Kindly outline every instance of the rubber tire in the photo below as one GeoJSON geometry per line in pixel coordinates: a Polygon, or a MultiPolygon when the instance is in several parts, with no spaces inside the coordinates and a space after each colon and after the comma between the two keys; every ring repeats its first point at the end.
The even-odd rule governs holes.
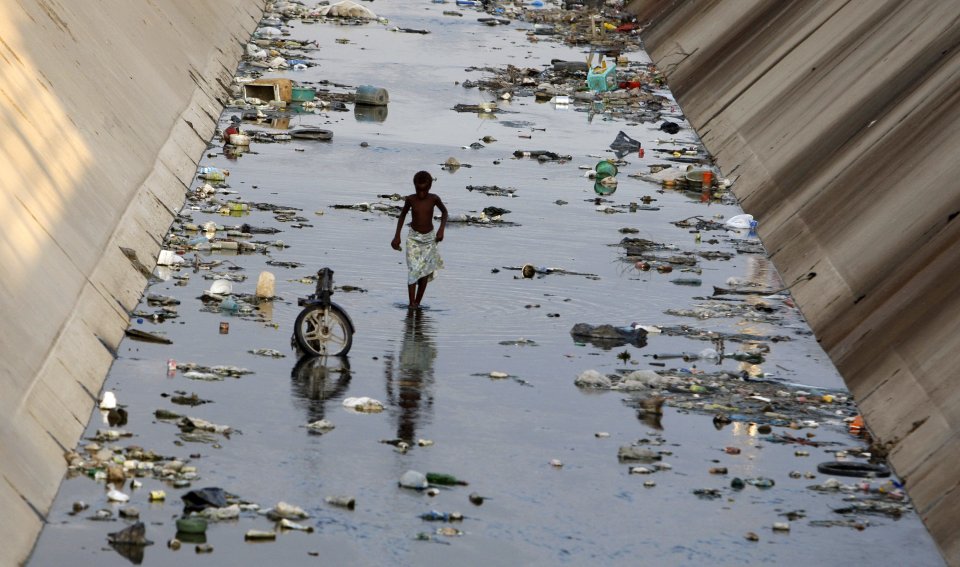
{"type": "Polygon", "coordinates": [[[860,462],[848,462],[834,461],[819,464],[817,468],[820,473],[839,476],[870,478],[884,478],[890,476],[890,471],[886,466],[860,462]]]}
{"type": "Polygon", "coordinates": [[[347,354],[352,346],[352,339],[353,331],[348,318],[344,312],[337,305],[331,305],[327,313],[329,320],[327,324],[328,330],[340,329],[340,334],[336,335],[328,332],[329,338],[325,340],[319,336],[310,336],[315,334],[312,329],[318,329],[322,327],[318,324],[323,316],[323,308],[318,305],[311,305],[300,312],[295,321],[294,334],[297,345],[306,355],[323,356],[342,356],[347,354]],[[327,346],[329,342],[335,340],[336,344],[332,347],[327,346]]]}

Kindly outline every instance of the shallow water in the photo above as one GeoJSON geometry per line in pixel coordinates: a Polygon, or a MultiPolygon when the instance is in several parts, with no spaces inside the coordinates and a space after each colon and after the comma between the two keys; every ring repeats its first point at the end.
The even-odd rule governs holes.
{"type": "MultiPolygon", "coordinates": [[[[781,381],[839,390],[843,383],[796,310],[786,310],[782,325],[747,324],[736,318],[700,321],[663,314],[670,307],[689,307],[733,276],[779,287],[775,269],[760,255],[735,255],[730,261],[701,261],[703,286],[696,288],[669,283],[686,273],[639,272],[622,260],[620,227],[637,228],[635,236],[674,244],[685,250],[732,250],[731,235],[705,232],[702,244],[670,222],[696,215],[729,217],[742,211],[627,177],[657,160],[630,156],[611,204],[627,204],[649,194],[661,210],[609,215],[595,211],[593,184],[577,166],[594,166],[621,129],[651,149],[663,135],[654,124],[635,125],[523,97],[499,104],[505,110],[493,120],[451,110],[454,104],[490,101],[489,94],[455,84],[484,75],[467,67],[542,66],[554,58],[577,61],[586,53],[557,43],[527,43],[522,22],[496,28],[480,25],[468,8],[460,19],[440,15],[448,5],[421,3],[376,4],[370,6],[391,20],[389,26],[294,25],[292,38],[319,41],[319,67],[277,75],[305,82],[327,80],[352,87],[367,83],[388,88],[391,100],[385,122],[368,122],[351,111],[295,116],[290,125],[318,125],[335,131],[333,141],[257,144],[234,161],[214,147],[202,163],[230,169],[229,185],[245,200],[300,208],[311,226],[292,228],[257,210],[238,219],[189,211],[194,221],[276,226],[284,232],[256,240],[282,240],[290,247],[267,255],[208,256],[232,261],[248,278],[233,289],[251,294],[262,269],[276,274],[279,299],[261,311],[267,322],[212,313],[197,299],[212,283],[195,272],[182,288],[169,278],[147,290],[180,298],[179,317],[163,323],[131,322],[142,329],[167,333],[172,346],[124,340],[105,384],[128,409],[132,443],[189,461],[202,475],[192,487],[218,486],[266,508],[285,500],[308,510],[315,533],[282,532],[274,543],[246,544],[242,536],[247,529],[272,529],[272,522],[253,513],[208,528],[213,555],[167,549],[184,491],[148,478],[132,497],[155,544],[144,549],[143,564],[285,564],[416,565],[695,564],[939,564],[940,557],[918,518],[863,517],[868,529],[811,527],[809,520],[836,519],[841,497],[806,490],[818,480],[789,479],[789,470],[813,471],[838,448],[858,446],[838,422],[816,430],[817,439],[842,444],[795,458],[796,447],[766,443],[742,423],[715,430],[709,417],[666,408],[661,431],[652,430],[615,392],[584,392],[572,383],[586,369],[648,368],[654,353],[698,352],[710,343],[660,335],[649,336],[647,347],[605,350],[575,343],[568,332],[575,322],[691,326],[725,331],[789,335],[792,341],[774,343],[763,370],[781,381]],[[332,209],[331,205],[378,201],[377,194],[411,193],[411,177],[420,168],[435,174],[435,188],[453,215],[497,205],[517,227],[448,226],[441,248],[446,267],[428,288],[422,313],[407,312],[403,255],[389,248],[397,220],[377,213],[332,209]],[[357,325],[347,373],[329,372],[312,364],[299,364],[289,342],[298,298],[312,292],[312,285],[295,282],[325,265],[335,269],[335,283],[365,290],[334,295],[357,325]],[[662,435],[673,470],[634,476],[617,459],[617,447],[651,435],[662,435]],[[240,429],[216,446],[176,441],[177,426],[152,418],[159,407],[240,429]],[[255,373],[218,382],[199,382],[166,373],[166,360],[244,366],[255,373]],[[407,469],[448,472],[468,480],[471,486],[442,489],[436,498],[396,487],[407,469]],[[461,537],[414,538],[441,526],[418,518],[431,509],[462,512],[461,537]],[[340,405],[348,396],[370,396],[386,403],[383,414],[353,414],[340,405]],[[570,163],[543,163],[511,156],[517,150],[544,149],[574,156],[570,163]],[[551,274],[526,280],[509,268],[529,263],[597,276],[551,274]],[[772,490],[727,488],[732,476],[775,478],[772,490]],[[801,509],[808,514],[785,535],[769,530],[781,513],[801,509]],[[173,405],[163,396],[180,390],[214,401],[194,408],[173,405]],[[517,197],[489,197],[465,190],[467,184],[515,187],[517,197]],[[400,453],[380,439],[431,439],[435,444],[400,453]],[[309,434],[302,426],[325,417],[337,428],[324,436],[309,434]],[[353,512],[326,505],[325,496],[355,495],[353,512]],[[704,501],[690,493],[695,488],[722,488],[724,498],[704,501]],[[272,360],[246,352],[258,348],[278,349],[287,357],[272,360]],[[452,156],[471,166],[447,173],[438,166],[452,156]],[[169,494],[166,503],[148,504],[147,491],[162,488],[169,494]],[[302,268],[269,267],[268,259],[301,262],[302,268]],[[463,149],[486,135],[498,139],[479,150],[463,149]],[[467,501],[472,490],[491,498],[479,508],[467,501]],[[432,30],[429,35],[390,32],[392,26],[432,30]],[[713,466],[729,467],[728,477],[707,474],[713,466]],[[524,337],[537,345],[500,345],[524,337]],[[756,544],[743,539],[749,530],[761,535],[756,544]],[[493,370],[509,373],[509,379],[489,379],[493,370]],[[741,455],[726,455],[725,446],[742,447],[741,455]],[[616,359],[625,349],[632,356],[629,364],[616,359]],[[221,321],[230,322],[227,335],[217,332],[221,321]]],[[[30,565],[129,564],[106,544],[106,534],[123,528],[126,521],[96,522],[83,519],[95,509],[110,508],[102,484],[80,476],[64,480],[30,565]],[[75,517],[67,514],[76,499],[91,503],[91,510],[75,517]]],[[[108,427],[94,410],[86,434],[108,427]]],[[[688,128],[676,137],[695,140],[688,128]]],[[[667,367],[690,366],[670,359],[667,367]]]]}

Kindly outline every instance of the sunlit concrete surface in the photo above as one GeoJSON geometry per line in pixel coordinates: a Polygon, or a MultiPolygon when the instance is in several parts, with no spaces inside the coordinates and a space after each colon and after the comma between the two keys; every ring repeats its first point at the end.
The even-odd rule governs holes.
{"type": "Polygon", "coordinates": [[[858,401],[872,433],[889,452],[889,458],[948,563],[960,566],[960,468],[960,390],[954,383],[960,361],[960,222],[954,219],[960,211],[960,93],[958,89],[960,28],[956,3],[939,1],[713,2],[636,0],[629,6],[643,24],[644,45],[666,77],[685,114],[726,175],[737,178],[735,190],[745,210],[759,219],[759,234],[786,282],[797,282],[792,294],[858,401]]]}
{"type": "Polygon", "coordinates": [[[0,351],[4,363],[0,369],[0,531],[5,536],[0,551],[0,565],[18,564],[27,557],[64,472],[63,450],[76,444],[128,321],[127,310],[136,306],[147,278],[130,257],[152,269],[160,237],[168,227],[215,126],[236,63],[263,10],[262,0],[171,0],[152,4],[119,0],[22,0],[0,4],[0,290],[0,351]]]}

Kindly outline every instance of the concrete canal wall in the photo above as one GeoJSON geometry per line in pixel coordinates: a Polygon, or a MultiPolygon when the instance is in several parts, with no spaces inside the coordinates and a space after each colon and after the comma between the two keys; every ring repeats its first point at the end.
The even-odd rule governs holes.
{"type": "Polygon", "coordinates": [[[668,80],[669,86],[724,174],[737,179],[735,190],[745,210],[758,218],[760,236],[787,284],[800,280],[793,291],[796,301],[859,403],[871,432],[888,448],[890,461],[905,483],[920,514],[950,565],[960,565],[960,437],[960,388],[955,383],[960,362],[960,202],[960,20],[956,3],[937,0],[770,1],[636,0],[629,7],[646,26],[642,33],[646,48],[668,80]]]}
{"type": "Polygon", "coordinates": [[[165,233],[215,129],[232,75],[264,8],[264,0],[173,0],[145,3],[122,0],[23,0],[0,3],[0,291],[0,355],[0,511],[0,565],[15,565],[26,560],[65,472],[64,450],[76,446],[129,320],[127,312],[137,305],[165,233]]]}

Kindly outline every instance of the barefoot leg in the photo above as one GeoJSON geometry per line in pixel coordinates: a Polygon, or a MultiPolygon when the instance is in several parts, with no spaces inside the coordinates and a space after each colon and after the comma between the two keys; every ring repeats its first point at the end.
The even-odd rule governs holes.
{"type": "Polygon", "coordinates": [[[426,276],[419,279],[417,283],[417,289],[415,301],[414,303],[416,307],[419,307],[425,292],[430,277],[426,276]]]}
{"type": "Polygon", "coordinates": [[[415,296],[417,285],[416,283],[408,285],[408,294],[409,302],[408,306],[411,308],[417,307],[418,303],[415,299],[415,296]]]}

